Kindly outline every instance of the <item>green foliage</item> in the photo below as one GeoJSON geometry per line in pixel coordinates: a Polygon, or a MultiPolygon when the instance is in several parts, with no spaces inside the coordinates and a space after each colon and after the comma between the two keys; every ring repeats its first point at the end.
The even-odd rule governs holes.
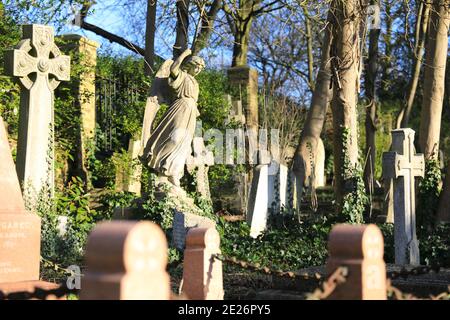
{"type": "Polygon", "coordinates": [[[441,186],[442,176],[438,160],[433,159],[425,160],[425,171],[424,178],[420,182],[419,187],[416,220],[418,228],[418,232],[422,232],[422,231],[433,227],[437,210],[438,209],[439,197],[441,190],[441,186]]]}
{"type": "Polygon", "coordinates": [[[114,192],[109,192],[103,195],[99,200],[103,207],[102,215],[103,219],[111,219],[114,209],[119,207],[123,208],[128,207],[133,207],[133,202],[139,197],[135,194],[130,192],[121,191],[123,192],[118,192],[112,191],[114,192]]]}
{"type": "Polygon", "coordinates": [[[421,235],[419,239],[419,248],[421,256],[421,264],[433,265],[437,264],[448,268],[450,265],[450,225],[441,223],[434,228],[427,232],[421,235]]]}
{"type": "Polygon", "coordinates": [[[267,266],[271,268],[291,271],[310,266],[324,265],[327,255],[327,241],[328,235],[332,225],[324,216],[321,222],[304,221],[300,226],[293,215],[292,220],[287,222],[284,227],[270,228],[256,239],[249,238],[250,229],[248,225],[244,222],[236,222],[230,223],[225,221],[221,218],[218,224],[218,230],[221,236],[221,249],[223,254],[254,263],[258,263],[262,266],[267,266]]]}
{"type": "Polygon", "coordinates": [[[4,4],[0,2],[0,48],[3,48],[0,51],[0,113],[7,125],[9,134],[16,138],[18,131],[18,114],[20,102],[20,90],[19,85],[13,82],[12,78],[4,76],[4,49],[10,49],[20,41],[21,35],[20,29],[15,20],[8,14],[4,12],[4,4]]]}
{"type": "Polygon", "coordinates": [[[225,120],[230,113],[229,107],[226,102],[224,96],[226,92],[227,84],[227,79],[225,74],[221,71],[209,69],[210,70],[205,70],[199,74],[196,78],[199,84],[200,94],[199,92],[198,107],[203,124],[203,129],[206,130],[213,128],[223,128],[225,120]]]}
{"type": "Polygon", "coordinates": [[[86,225],[91,225],[96,219],[96,211],[89,208],[89,194],[86,194],[84,190],[84,183],[82,179],[78,177],[73,177],[65,189],[64,187],[64,193],[59,193],[56,199],[57,212],[72,218],[76,228],[83,230],[86,225]]]}

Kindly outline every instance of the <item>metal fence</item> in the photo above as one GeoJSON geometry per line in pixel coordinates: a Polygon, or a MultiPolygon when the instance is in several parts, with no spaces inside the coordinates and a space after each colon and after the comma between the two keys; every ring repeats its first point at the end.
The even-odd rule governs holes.
{"type": "MultiPolygon", "coordinates": [[[[118,150],[122,147],[127,148],[129,137],[123,129],[123,124],[120,117],[126,113],[126,109],[138,104],[145,105],[148,89],[141,84],[125,79],[113,79],[107,78],[97,75],[95,83],[96,89],[96,118],[97,124],[96,145],[104,152],[110,152],[118,150]]],[[[144,111],[142,109],[142,117],[144,111]]]]}

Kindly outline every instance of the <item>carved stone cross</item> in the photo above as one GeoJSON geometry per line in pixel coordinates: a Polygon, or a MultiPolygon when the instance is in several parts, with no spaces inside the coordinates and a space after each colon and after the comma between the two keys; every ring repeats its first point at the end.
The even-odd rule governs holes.
{"type": "Polygon", "coordinates": [[[383,176],[387,179],[393,179],[394,197],[394,229],[395,251],[395,264],[403,264],[420,265],[420,260],[418,241],[416,235],[415,198],[415,177],[423,177],[425,169],[423,154],[415,154],[414,141],[415,132],[411,129],[392,130],[392,151],[383,153],[383,176]]]}
{"type": "Polygon", "coordinates": [[[187,168],[189,173],[193,173],[195,169],[197,169],[196,176],[196,187],[198,192],[207,200],[211,200],[209,186],[208,172],[209,168],[207,167],[214,165],[214,156],[213,152],[207,150],[204,144],[204,139],[201,137],[194,137],[192,144],[193,148],[193,154],[189,156],[186,162],[187,168]]]}
{"type": "Polygon", "coordinates": [[[5,70],[7,75],[17,78],[22,85],[21,96],[21,104],[19,118],[19,131],[16,168],[20,182],[24,189],[24,197],[31,206],[41,192],[53,194],[54,184],[54,157],[53,153],[54,137],[53,132],[54,120],[53,111],[54,91],[61,81],[68,81],[70,77],[70,56],[63,56],[54,42],[54,32],[52,27],[41,25],[23,25],[23,38],[15,48],[5,52],[5,70]]]}

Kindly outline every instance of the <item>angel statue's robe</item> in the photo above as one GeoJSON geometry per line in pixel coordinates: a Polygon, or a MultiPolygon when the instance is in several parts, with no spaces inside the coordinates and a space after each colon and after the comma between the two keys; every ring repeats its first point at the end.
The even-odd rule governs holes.
{"type": "Polygon", "coordinates": [[[199,87],[195,78],[181,69],[176,78],[168,77],[168,83],[173,92],[173,101],[156,128],[150,137],[143,154],[149,167],[166,176],[172,176],[179,180],[183,176],[184,172],[184,167],[187,158],[191,152],[191,147],[196,125],[196,119],[199,114],[197,107],[197,103],[199,91],[199,87]]]}

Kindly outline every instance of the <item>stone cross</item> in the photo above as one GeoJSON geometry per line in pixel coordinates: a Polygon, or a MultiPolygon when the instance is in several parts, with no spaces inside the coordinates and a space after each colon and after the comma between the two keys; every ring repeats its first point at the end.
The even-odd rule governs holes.
{"type": "Polygon", "coordinates": [[[418,241],[416,235],[415,196],[415,177],[424,177],[424,154],[415,154],[414,141],[414,137],[415,133],[411,128],[392,130],[392,151],[383,153],[383,174],[386,179],[393,179],[394,201],[394,229],[395,251],[395,264],[403,264],[420,265],[420,260],[418,241]]]}
{"type": "Polygon", "coordinates": [[[16,168],[20,182],[24,189],[24,196],[32,208],[37,197],[41,192],[49,191],[53,195],[54,181],[54,173],[53,152],[54,137],[53,133],[54,119],[53,111],[54,91],[61,81],[68,81],[70,77],[70,57],[62,55],[54,42],[54,32],[53,27],[33,24],[23,26],[23,38],[14,49],[5,52],[5,70],[7,75],[17,78],[21,84],[21,103],[19,119],[19,131],[16,168]]]}
{"type": "Polygon", "coordinates": [[[186,163],[188,171],[192,174],[196,168],[197,169],[196,176],[196,186],[197,192],[201,194],[207,200],[211,201],[208,174],[209,166],[214,165],[214,156],[213,152],[207,150],[204,144],[204,139],[201,137],[194,137],[192,144],[193,148],[193,154],[189,156],[186,163]]]}

